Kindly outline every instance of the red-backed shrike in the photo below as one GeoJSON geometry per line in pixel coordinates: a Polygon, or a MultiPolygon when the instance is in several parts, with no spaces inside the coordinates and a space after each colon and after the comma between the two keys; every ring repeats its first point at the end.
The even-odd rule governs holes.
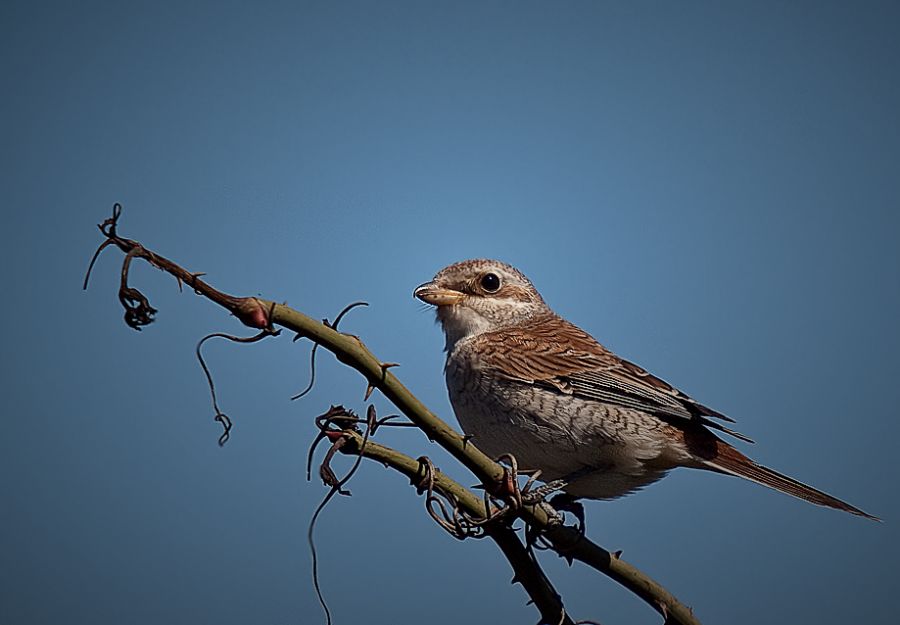
{"type": "Polygon", "coordinates": [[[698,402],[638,366],[613,354],[581,329],[552,312],[529,280],[513,266],[494,260],[470,260],[448,266],[414,292],[415,297],[437,308],[437,317],[446,336],[446,379],[451,403],[463,429],[480,449],[490,455],[513,454],[521,467],[542,470],[542,480],[563,480],[569,496],[612,500],[657,481],[675,467],[691,467],[739,476],[813,503],[875,519],[858,508],[757,463],[714,434],[711,429],[749,441],[722,424],[732,419],[698,402]]]}

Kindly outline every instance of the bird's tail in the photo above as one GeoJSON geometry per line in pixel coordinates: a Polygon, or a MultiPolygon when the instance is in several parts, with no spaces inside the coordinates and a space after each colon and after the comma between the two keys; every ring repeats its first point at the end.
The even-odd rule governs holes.
{"type": "Polygon", "coordinates": [[[845,502],[814,488],[759,464],[755,462],[724,441],[715,438],[715,452],[700,460],[705,468],[746,479],[815,504],[841,510],[875,520],[879,519],[845,502]]]}

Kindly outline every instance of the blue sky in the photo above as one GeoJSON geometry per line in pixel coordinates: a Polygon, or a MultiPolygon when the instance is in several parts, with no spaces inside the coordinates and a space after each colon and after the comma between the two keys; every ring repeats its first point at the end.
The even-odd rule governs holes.
{"type": "MultiPolygon", "coordinates": [[[[236,424],[224,450],[193,348],[207,331],[244,332],[233,319],[144,266],[132,278],[160,311],[157,323],[138,334],[123,325],[115,293],[121,257],[111,251],[100,260],[88,293],[80,291],[83,272],[113,201],[125,204],[121,231],[199,272],[222,290],[286,301],[314,317],[332,317],[351,300],[370,302],[343,322],[384,360],[401,362],[397,375],[431,407],[453,422],[442,379],[442,338],[432,316],[411,298],[411,290],[449,262],[482,255],[507,260],[530,276],[550,305],[613,349],[737,420],[739,428],[758,442],[744,452],[886,519],[882,525],[815,507],[735,479],[683,469],[628,499],[588,503],[588,534],[657,578],[709,623],[892,621],[898,535],[897,465],[900,286],[898,8],[893,3],[189,3],[5,3],[0,7],[2,255],[6,271],[0,489],[0,621],[7,623],[324,623],[312,588],[305,526],[326,489],[304,479],[314,417],[335,402],[363,411],[363,381],[322,352],[315,391],[297,403],[288,398],[306,385],[309,346],[282,337],[255,346],[207,345],[223,407],[236,424]]],[[[365,463],[344,497],[325,510],[317,532],[323,586],[337,623],[533,622],[538,618],[495,547],[485,542],[455,542],[432,523],[405,479],[365,463]]],[[[654,621],[648,608],[609,581],[547,554],[543,560],[573,615],[609,623],[654,621]]],[[[474,482],[423,436],[404,430],[378,436],[414,456],[425,454],[465,483],[474,482]]],[[[377,393],[373,400],[382,415],[392,409],[377,393]]]]}

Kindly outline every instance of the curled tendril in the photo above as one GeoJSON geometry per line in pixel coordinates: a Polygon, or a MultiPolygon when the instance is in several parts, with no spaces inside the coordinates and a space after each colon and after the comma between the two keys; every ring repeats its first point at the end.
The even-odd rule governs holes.
{"type": "Polygon", "coordinates": [[[218,441],[220,448],[228,441],[232,427],[232,420],[219,408],[215,386],[211,373],[202,354],[202,346],[209,340],[213,338],[222,338],[234,342],[245,344],[255,343],[269,336],[277,336],[281,331],[265,328],[256,335],[249,337],[240,337],[222,333],[212,333],[203,337],[196,346],[195,353],[207,380],[211,395],[213,407],[215,412],[214,420],[222,424],[224,430],[218,441]]]}
{"type": "MultiPolygon", "coordinates": [[[[315,342],[312,348],[310,359],[310,379],[308,384],[304,390],[297,394],[291,397],[292,401],[302,398],[310,392],[314,386],[316,376],[315,371],[316,355],[319,343],[315,342]]],[[[365,306],[370,305],[366,302],[362,301],[358,301],[352,303],[347,306],[338,314],[333,323],[330,323],[327,319],[323,319],[323,323],[334,330],[338,330],[338,325],[345,315],[356,307],[365,306]]],[[[298,333],[293,339],[294,342],[304,337],[298,333]]]]}
{"type": "Polygon", "coordinates": [[[114,203],[111,217],[103,221],[98,227],[103,235],[107,238],[105,241],[99,245],[92,257],[85,275],[83,283],[83,290],[87,290],[91,273],[96,261],[103,250],[110,245],[114,243],[113,239],[117,237],[116,226],[122,212],[122,205],[119,203],[114,203]]]}
{"type": "MultiPolygon", "coordinates": [[[[343,432],[348,431],[360,432],[355,424],[362,421],[351,411],[339,406],[333,406],[323,415],[317,419],[317,423],[322,420],[321,432],[326,432],[325,436],[332,438],[333,442],[320,467],[320,475],[325,483],[331,488],[314,512],[308,528],[307,537],[311,553],[314,588],[326,617],[326,625],[331,625],[332,621],[331,613],[321,589],[318,574],[318,556],[314,538],[314,530],[321,513],[337,493],[347,495],[351,493],[343,488],[356,472],[362,460],[365,447],[371,435],[377,427],[376,410],[371,404],[367,409],[366,426],[357,456],[349,470],[343,478],[338,479],[329,465],[335,453],[346,444],[347,439],[343,432]],[[332,429],[330,425],[336,425],[341,429],[332,429]]],[[[311,449],[315,447],[322,438],[318,436],[311,449]]]]}

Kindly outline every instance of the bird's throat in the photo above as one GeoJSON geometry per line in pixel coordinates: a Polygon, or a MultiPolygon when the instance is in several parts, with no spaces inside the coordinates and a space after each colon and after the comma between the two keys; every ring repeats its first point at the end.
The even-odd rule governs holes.
{"type": "Polygon", "coordinates": [[[437,317],[440,322],[446,338],[445,351],[450,353],[459,341],[493,330],[493,324],[487,319],[471,308],[457,305],[458,306],[442,306],[437,309],[437,317]]]}

